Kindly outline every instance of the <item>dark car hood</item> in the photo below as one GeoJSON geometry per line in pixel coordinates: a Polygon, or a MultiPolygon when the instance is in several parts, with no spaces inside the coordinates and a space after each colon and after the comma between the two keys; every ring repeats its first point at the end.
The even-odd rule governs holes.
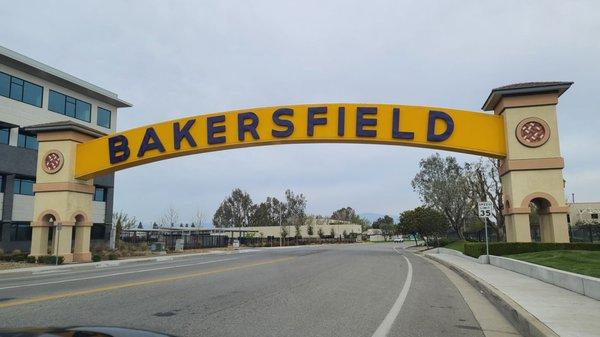
{"type": "Polygon", "coordinates": [[[10,329],[4,329],[0,330],[0,336],[5,337],[126,337],[174,337],[176,336],[148,331],[114,327],[86,326],[80,326],[82,327],[46,328],[10,329]]]}

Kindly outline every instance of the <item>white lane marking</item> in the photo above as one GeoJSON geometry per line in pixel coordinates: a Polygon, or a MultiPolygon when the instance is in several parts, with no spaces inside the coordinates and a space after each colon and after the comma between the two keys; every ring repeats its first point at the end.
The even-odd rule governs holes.
{"type": "MultiPolygon", "coordinates": [[[[408,270],[406,279],[402,289],[396,301],[380,325],[372,336],[375,337],[386,337],[389,333],[392,327],[394,322],[398,315],[404,303],[411,285],[412,281],[412,265],[406,256],[402,255],[407,262],[408,266],[408,270]]],[[[400,254],[395,247],[394,249],[395,251],[400,254]]]]}
{"type": "Polygon", "coordinates": [[[152,268],[123,272],[114,273],[110,274],[85,277],[62,280],[43,282],[37,283],[0,287],[0,290],[13,289],[15,288],[30,287],[46,285],[80,281],[85,280],[101,278],[131,274],[151,271],[168,269],[200,265],[213,263],[233,260],[237,260],[239,258],[229,258],[227,259],[222,259],[209,261],[205,261],[197,263],[171,266],[152,268]]]}

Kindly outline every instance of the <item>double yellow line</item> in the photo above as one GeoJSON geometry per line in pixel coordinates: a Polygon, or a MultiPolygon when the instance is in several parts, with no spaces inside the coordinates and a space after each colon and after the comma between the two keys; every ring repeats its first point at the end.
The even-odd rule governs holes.
{"type": "Polygon", "coordinates": [[[0,303],[0,309],[5,308],[41,302],[86,295],[103,292],[133,287],[156,284],[181,280],[197,277],[200,277],[239,270],[282,262],[294,259],[294,257],[288,257],[284,258],[276,259],[238,266],[222,268],[201,272],[188,274],[177,276],[160,278],[134,282],[125,283],[102,287],[75,291],[65,292],[56,294],[16,300],[0,303]]]}

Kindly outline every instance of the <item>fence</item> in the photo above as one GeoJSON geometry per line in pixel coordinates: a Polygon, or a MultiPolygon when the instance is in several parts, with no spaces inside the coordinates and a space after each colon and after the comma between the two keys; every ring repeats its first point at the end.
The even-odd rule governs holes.
{"type": "Polygon", "coordinates": [[[124,242],[137,244],[141,243],[145,243],[149,245],[155,242],[164,242],[166,250],[175,250],[176,240],[184,238],[184,249],[194,249],[207,248],[226,247],[229,243],[229,237],[222,235],[213,235],[190,233],[173,232],[167,231],[142,232],[132,231],[121,233],[120,241],[124,242]]]}
{"type": "Polygon", "coordinates": [[[255,238],[242,237],[239,244],[251,247],[265,247],[288,246],[306,245],[313,244],[331,244],[352,243],[356,243],[356,238],[304,238],[288,237],[284,239],[276,238],[275,237],[259,238],[253,237],[255,238]]]}

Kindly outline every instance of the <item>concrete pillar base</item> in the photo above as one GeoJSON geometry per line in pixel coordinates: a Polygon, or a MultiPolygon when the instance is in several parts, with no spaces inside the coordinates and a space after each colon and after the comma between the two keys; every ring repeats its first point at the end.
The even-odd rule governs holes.
{"type": "Polygon", "coordinates": [[[90,262],[92,257],[91,252],[83,252],[79,253],[74,253],[73,256],[73,261],[76,262],[90,262]]]}
{"type": "Polygon", "coordinates": [[[73,254],[71,253],[67,253],[69,254],[61,254],[58,256],[62,256],[64,258],[63,263],[68,263],[73,262],[73,254]]]}

